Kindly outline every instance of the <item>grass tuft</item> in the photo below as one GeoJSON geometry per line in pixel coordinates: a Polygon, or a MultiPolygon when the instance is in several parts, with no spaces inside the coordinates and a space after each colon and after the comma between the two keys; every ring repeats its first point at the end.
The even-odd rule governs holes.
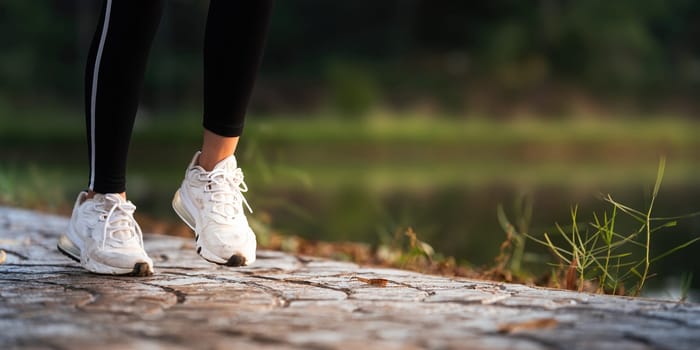
{"type": "MultiPolygon", "coordinates": [[[[694,238],[656,255],[652,255],[654,237],[663,229],[676,226],[678,220],[696,216],[700,213],[694,213],[672,217],[654,217],[654,206],[658,198],[666,166],[665,158],[660,158],[656,179],[648,206],[641,211],[614,200],[610,194],[601,198],[611,208],[600,213],[593,212],[591,221],[587,223],[579,222],[578,207],[574,206],[570,213],[571,224],[565,227],[556,222],[554,233],[546,232],[540,237],[530,234],[524,229],[516,230],[514,225],[510,224],[500,206],[498,216],[507,236],[506,242],[514,242],[514,252],[524,248],[525,237],[547,248],[554,260],[548,264],[555,268],[549,284],[581,291],[594,291],[600,293],[639,295],[648,280],[655,276],[651,271],[654,263],[697,242],[700,237],[694,238]],[[621,225],[621,221],[631,222],[626,225],[621,225]],[[634,227],[625,232],[624,227],[634,227]]],[[[509,267],[515,271],[519,271],[522,253],[507,255],[510,262],[509,267]]],[[[522,212],[516,211],[516,215],[523,216],[522,212]]]]}

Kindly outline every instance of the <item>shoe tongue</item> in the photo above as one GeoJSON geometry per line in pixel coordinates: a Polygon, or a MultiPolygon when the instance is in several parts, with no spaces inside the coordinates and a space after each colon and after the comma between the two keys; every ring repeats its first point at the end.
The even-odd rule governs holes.
{"type": "MultiPolygon", "coordinates": [[[[224,170],[226,174],[232,174],[237,168],[237,161],[234,155],[231,155],[220,161],[214,168],[214,170],[219,169],[224,170]]],[[[236,206],[233,202],[229,202],[223,203],[220,207],[224,215],[228,217],[235,217],[237,214],[236,206]]]]}
{"type": "MultiPolygon", "coordinates": [[[[114,205],[123,204],[129,204],[118,194],[109,193],[109,194],[102,195],[102,199],[101,199],[104,210],[109,211],[114,205]]],[[[122,240],[127,240],[133,236],[133,230],[124,228],[125,229],[113,231],[112,236],[117,239],[122,240]]],[[[116,209],[110,221],[114,222],[119,216],[123,220],[127,220],[129,219],[123,216],[126,214],[116,209]]]]}
{"type": "Polygon", "coordinates": [[[223,169],[229,171],[235,170],[237,167],[237,163],[236,159],[234,155],[231,155],[218,162],[215,166],[214,169],[223,169]]]}
{"type": "Polygon", "coordinates": [[[236,211],[234,206],[232,203],[228,203],[226,204],[220,206],[220,207],[223,212],[224,216],[227,218],[232,218],[236,216],[236,211]]]}
{"type": "Polygon", "coordinates": [[[115,231],[112,233],[112,237],[113,237],[120,240],[125,241],[133,237],[133,230],[129,229],[125,229],[123,230],[115,231]]]}
{"type": "Polygon", "coordinates": [[[110,207],[116,204],[119,204],[125,202],[125,201],[121,195],[112,193],[108,193],[110,194],[106,194],[103,196],[105,205],[110,207]]]}

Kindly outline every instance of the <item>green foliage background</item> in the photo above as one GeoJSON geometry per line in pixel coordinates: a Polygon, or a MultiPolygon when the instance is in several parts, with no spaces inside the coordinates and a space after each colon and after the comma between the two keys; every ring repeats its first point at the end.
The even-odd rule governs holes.
{"type": "MultiPolygon", "coordinates": [[[[504,238],[496,217],[496,206],[510,203],[524,192],[534,195],[531,233],[551,231],[553,223],[567,221],[571,204],[579,203],[582,214],[599,210],[596,193],[609,193],[640,209],[646,206],[645,189],[653,180],[659,155],[667,155],[666,186],[658,202],[659,215],[672,216],[700,210],[700,167],[698,132],[700,128],[700,2],[689,0],[554,0],[520,1],[404,0],[364,1],[277,0],[263,63],[250,106],[250,115],[240,151],[256,215],[267,216],[275,229],[312,238],[376,242],[410,226],[438,251],[478,265],[490,264],[504,238]]],[[[94,0],[4,0],[0,2],[0,203],[43,207],[58,211],[70,206],[76,192],[84,186],[87,162],[83,124],[83,69],[102,1],[94,0]]],[[[151,52],[129,163],[129,195],[139,206],[139,212],[163,220],[174,219],[167,205],[184,167],[199,143],[202,93],[202,47],[207,1],[166,0],[165,12],[151,52]]],[[[660,275],[673,277],[690,270],[700,277],[700,247],[693,246],[659,264],[660,275]]],[[[698,236],[700,219],[693,218],[669,230],[655,248],[662,252],[698,236]]],[[[524,254],[525,264],[543,265],[536,255],[524,254]]],[[[657,279],[649,282],[663,289],[670,281],[657,279]]],[[[700,278],[691,287],[700,291],[700,278]]]]}
{"type": "MultiPolygon", "coordinates": [[[[481,112],[507,116],[525,110],[539,115],[558,116],[589,106],[649,111],[672,109],[694,114],[698,111],[696,95],[700,82],[700,2],[688,0],[662,0],[578,1],[551,0],[529,1],[501,0],[484,2],[411,0],[338,2],[332,1],[293,0],[276,2],[263,69],[251,108],[263,112],[333,108],[356,114],[379,104],[400,108],[424,106],[454,113],[481,112]]],[[[39,99],[79,108],[82,94],[82,69],[101,2],[89,0],[5,0],[0,7],[0,103],[13,105],[33,103],[39,99]]],[[[166,9],[152,54],[143,106],[171,109],[173,100],[197,107],[201,102],[201,49],[207,1],[166,0],[166,9]]]]}

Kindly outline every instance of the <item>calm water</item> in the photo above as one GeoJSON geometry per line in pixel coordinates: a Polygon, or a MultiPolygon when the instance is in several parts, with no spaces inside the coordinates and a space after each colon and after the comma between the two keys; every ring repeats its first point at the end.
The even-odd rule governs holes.
{"type": "MultiPolygon", "coordinates": [[[[570,208],[578,204],[580,221],[591,221],[593,211],[600,213],[611,208],[597,198],[600,193],[611,193],[616,200],[643,210],[655,178],[658,154],[624,154],[599,157],[566,154],[542,157],[530,150],[458,149],[454,150],[422,148],[401,152],[397,150],[348,145],[338,148],[322,146],[297,148],[280,145],[264,148],[243,142],[239,156],[250,191],[246,196],[258,215],[269,215],[274,230],[309,238],[327,240],[347,240],[377,243],[390,237],[398,230],[412,227],[421,239],[431,244],[437,251],[478,266],[491,264],[505,236],[497,220],[496,209],[501,203],[511,216],[514,201],[524,194],[533,200],[533,214],[529,232],[534,235],[553,232],[555,223],[570,224],[570,208]]],[[[44,191],[43,196],[50,202],[71,203],[75,194],[85,185],[84,149],[80,141],[41,147],[5,148],[0,151],[0,174],[15,187],[35,187],[57,191],[44,191]]],[[[172,145],[141,144],[137,140],[132,146],[129,170],[129,196],[139,207],[139,211],[164,220],[176,220],[169,203],[173,191],[177,186],[191,156],[192,142],[172,145]]],[[[671,216],[700,211],[700,168],[693,152],[690,157],[669,157],[665,180],[657,204],[656,216],[671,216]]],[[[648,295],[672,298],[680,285],[680,274],[694,272],[693,290],[700,291],[700,243],[658,262],[652,270],[663,277],[650,279],[648,295]]],[[[678,225],[656,233],[652,256],[700,235],[700,216],[679,221],[678,225]]],[[[536,271],[547,271],[547,251],[533,242],[528,242],[530,265],[536,271]]]]}
{"type": "MultiPolygon", "coordinates": [[[[515,200],[525,194],[532,199],[533,211],[529,233],[540,236],[545,232],[554,234],[556,221],[563,226],[571,224],[570,209],[578,204],[578,218],[581,223],[593,221],[592,212],[610,211],[611,207],[600,200],[598,194],[611,191],[616,199],[641,210],[648,201],[649,186],[614,187],[614,189],[563,185],[533,186],[498,184],[474,186],[464,185],[438,185],[417,189],[406,188],[377,191],[359,182],[353,185],[340,185],[334,188],[316,188],[312,186],[277,186],[256,181],[253,172],[249,172],[247,183],[251,189],[247,197],[257,214],[272,217],[272,228],[281,232],[319,240],[346,240],[378,243],[390,239],[396,231],[412,227],[421,239],[429,243],[439,252],[479,266],[491,264],[505,235],[497,219],[497,208],[501,203],[513,219],[515,200]]],[[[700,244],[695,244],[656,263],[652,271],[659,274],[662,278],[653,278],[648,282],[647,295],[671,299],[679,292],[681,274],[690,272],[700,277],[700,244]]],[[[700,210],[700,184],[674,184],[663,187],[656,204],[657,216],[671,216],[700,210]]],[[[700,216],[679,220],[677,226],[664,229],[654,235],[652,257],[696,237],[700,232],[700,216]]],[[[172,186],[165,188],[132,195],[132,199],[140,205],[140,209],[166,220],[176,219],[169,208],[172,186]]],[[[547,272],[546,258],[550,256],[546,249],[531,240],[528,244],[530,268],[541,273],[547,272]]],[[[627,234],[637,228],[627,219],[616,227],[627,234]]],[[[139,186],[149,187],[152,180],[148,175],[142,175],[139,186]]],[[[700,290],[700,281],[696,278],[693,282],[694,291],[700,290]]]]}

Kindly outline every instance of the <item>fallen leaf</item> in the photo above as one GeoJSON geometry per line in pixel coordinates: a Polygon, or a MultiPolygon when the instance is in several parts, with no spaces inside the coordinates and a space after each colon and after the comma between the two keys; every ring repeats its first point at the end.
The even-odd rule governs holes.
{"type": "Polygon", "coordinates": [[[373,286],[380,287],[386,287],[388,281],[387,279],[379,278],[368,279],[360,277],[355,277],[358,281],[366,283],[373,286]]]}
{"type": "Polygon", "coordinates": [[[558,325],[558,321],[553,318],[542,318],[544,319],[527,320],[529,321],[509,323],[501,325],[497,328],[499,333],[511,333],[523,331],[527,330],[542,329],[554,328],[558,325]]]}
{"type": "Polygon", "coordinates": [[[568,267],[565,278],[565,288],[569,290],[577,290],[577,278],[578,278],[577,274],[578,260],[576,256],[574,256],[569,267],[568,267]]]}
{"type": "Polygon", "coordinates": [[[504,300],[512,296],[510,295],[512,294],[498,294],[485,299],[481,299],[481,304],[487,305],[490,304],[496,303],[496,302],[504,300]]]}

